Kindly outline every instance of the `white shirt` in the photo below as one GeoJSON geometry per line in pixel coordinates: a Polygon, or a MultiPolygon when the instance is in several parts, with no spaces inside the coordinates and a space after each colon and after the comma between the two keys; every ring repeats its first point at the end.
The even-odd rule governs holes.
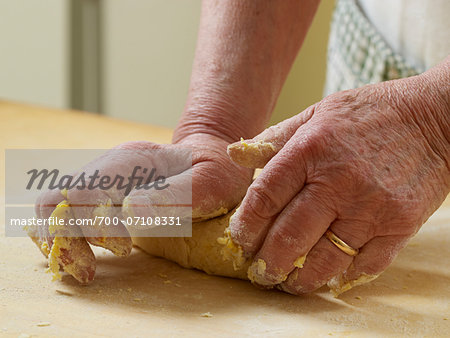
{"type": "Polygon", "coordinates": [[[385,40],[395,52],[403,56],[406,61],[419,70],[425,70],[437,64],[450,54],[450,0],[359,0],[359,4],[361,9],[368,19],[375,27],[385,40]]]}

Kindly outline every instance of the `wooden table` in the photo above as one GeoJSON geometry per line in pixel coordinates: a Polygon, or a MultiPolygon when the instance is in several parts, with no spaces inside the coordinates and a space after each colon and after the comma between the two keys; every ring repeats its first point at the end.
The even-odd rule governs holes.
{"type": "MultiPolygon", "coordinates": [[[[3,164],[0,185],[1,192],[0,263],[0,335],[15,337],[22,333],[37,336],[121,336],[142,337],[152,335],[243,335],[292,336],[304,335],[325,336],[379,336],[407,334],[435,336],[450,336],[450,199],[446,201],[382,276],[371,284],[353,289],[335,300],[325,289],[309,296],[297,297],[274,291],[270,292],[258,290],[245,281],[209,276],[201,272],[184,269],[171,262],[149,256],[137,249],[127,259],[119,259],[102,249],[95,249],[98,259],[96,279],[91,286],[80,286],[68,275],[60,282],[51,282],[50,276],[45,273],[46,261],[29,238],[5,238],[4,233],[4,168],[3,164]],[[213,317],[201,317],[208,311],[213,317]]],[[[162,143],[170,141],[171,131],[163,128],[127,122],[79,112],[54,110],[4,102],[0,102],[0,144],[2,148],[108,148],[125,141],[134,140],[149,140],[162,143]]],[[[4,150],[0,154],[4,164],[4,150]]]]}

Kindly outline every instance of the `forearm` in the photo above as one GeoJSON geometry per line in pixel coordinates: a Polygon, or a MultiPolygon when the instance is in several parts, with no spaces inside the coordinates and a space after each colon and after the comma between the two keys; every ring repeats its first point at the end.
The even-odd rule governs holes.
{"type": "Polygon", "coordinates": [[[254,0],[248,1],[234,0],[224,1],[204,0],[195,57],[188,96],[184,112],[176,130],[173,141],[177,142],[188,135],[198,133],[212,134],[230,142],[234,141],[240,137],[249,138],[257,134],[266,126],[284,82],[299,49],[305,37],[320,0],[309,0],[305,1],[291,0],[276,1],[268,0],[254,0]]]}

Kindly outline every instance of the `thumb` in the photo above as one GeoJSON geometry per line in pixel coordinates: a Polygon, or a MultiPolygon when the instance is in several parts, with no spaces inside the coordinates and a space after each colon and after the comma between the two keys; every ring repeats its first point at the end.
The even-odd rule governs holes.
{"type": "Polygon", "coordinates": [[[227,152],[231,159],[236,163],[244,167],[251,168],[263,168],[270,160],[285,144],[293,135],[299,127],[308,121],[313,116],[315,105],[312,105],[302,112],[294,116],[266,129],[258,135],[251,139],[243,140],[228,145],[227,152]]]}

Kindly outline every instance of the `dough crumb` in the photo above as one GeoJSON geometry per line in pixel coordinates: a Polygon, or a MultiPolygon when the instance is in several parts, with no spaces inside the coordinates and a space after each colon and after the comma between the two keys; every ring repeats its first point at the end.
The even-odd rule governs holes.
{"type": "Polygon", "coordinates": [[[192,212],[192,221],[194,222],[198,222],[221,216],[226,214],[230,211],[228,209],[222,206],[218,209],[214,210],[210,213],[206,214],[199,208],[194,209],[192,212]]]}
{"type": "Polygon", "coordinates": [[[143,300],[140,298],[135,298],[134,297],[133,301],[139,302],[143,300]]]}
{"type": "Polygon", "coordinates": [[[67,199],[68,194],[68,190],[65,188],[60,191],[61,195],[65,198],[63,199],[67,199]]]}
{"type": "Polygon", "coordinates": [[[166,284],[170,284],[173,282],[170,280],[166,280],[162,283],[166,284]]]}
{"type": "Polygon", "coordinates": [[[167,278],[168,276],[166,274],[162,273],[158,273],[158,276],[162,278],[167,278]]]}
{"type": "Polygon", "coordinates": [[[355,299],[361,300],[363,299],[359,296],[355,296],[355,299]]]}
{"type": "Polygon", "coordinates": [[[73,296],[73,294],[65,291],[56,289],[55,291],[58,293],[62,295],[69,296],[73,296]]]}
{"type": "Polygon", "coordinates": [[[303,268],[304,263],[306,259],[306,255],[304,255],[300,257],[294,262],[294,266],[298,268],[303,268]]]}
{"type": "Polygon", "coordinates": [[[214,316],[210,313],[210,312],[206,312],[199,315],[202,317],[204,317],[209,318],[214,316]]]}
{"type": "Polygon", "coordinates": [[[44,327],[49,326],[52,324],[49,322],[40,322],[36,324],[38,327],[44,327]]]}
{"type": "Polygon", "coordinates": [[[42,241],[41,247],[41,251],[47,256],[49,255],[50,251],[48,244],[45,240],[43,243],[42,241]]]}
{"type": "Polygon", "coordinates": [[[231,260],[233,264],[233,267],[235,271],[240,269],[246,260],[243,255],[243,251],[241,246],[234,243],[231,237],[231,230],[227,227],[224,232],[224,237],[217,238],[218,243],[224,246],[222,250],[222,255],[224,260],[231,260]]]}
{"type": "Polygon", "coordinates": [[[60,237],[55,237],[54,240],[48,259],[48,269],[45,271],[48,273],[52,273],[52,281],[60,280],[63,278],[62,277],[59,271],[60,271],[60,267],[57,258],[61,254],[59,245],[60,237]]]}
{"type": "Polygon", "coordinates": [[[48,230],[51,235],[53,235],[59,230],[64,230],[65,226],[58,223],[60,219],[66,219],[70,217],[71,210],[69,204],[65,199],[58,204],[54,210],[51,215],[57,222],[56,221],[52,223],[48,226],[48,230]]]}

